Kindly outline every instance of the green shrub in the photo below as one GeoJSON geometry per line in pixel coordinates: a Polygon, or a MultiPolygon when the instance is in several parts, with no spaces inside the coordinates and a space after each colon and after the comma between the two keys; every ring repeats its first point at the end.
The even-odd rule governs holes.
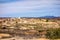
{"type": "Polygon", "coordinates": [[[46,23],[47,22],[50,20],[46,19],[46,23]]]}
{"type": "Polygon", "coordinates": [[[48,37],[46,38],[55,39],[59,39],[60,37],[60,28],[52,29],[54,28],[48,30],[46,36],[48,37]]]}

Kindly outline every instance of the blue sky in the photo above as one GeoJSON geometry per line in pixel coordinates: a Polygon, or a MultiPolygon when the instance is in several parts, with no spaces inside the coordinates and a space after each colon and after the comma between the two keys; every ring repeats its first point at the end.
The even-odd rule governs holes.
{"type": "Polygon", "coordinates": [[[60,0],[0,0],[0,17],[35,17],[48,16],[60,16],[60,0]]]}

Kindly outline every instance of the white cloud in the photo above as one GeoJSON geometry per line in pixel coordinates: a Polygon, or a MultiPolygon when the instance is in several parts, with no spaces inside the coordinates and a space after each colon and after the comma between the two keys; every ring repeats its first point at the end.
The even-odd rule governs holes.
{"type": "Polygon", "coordinates": [[[21,13],[28,12],[35,11],[35,9],[39,9],[41,11],[40,9],[51,7],[50,8],[54,7],[53,3],[54,4],[58,2],[60,1],[52,0],[54,1],[50,0],[24,0],[22,1],[18,1],[10,3],[0,4],[2,7],[0,9],[2,12],[0,12],[1,13],[21,13]]]}

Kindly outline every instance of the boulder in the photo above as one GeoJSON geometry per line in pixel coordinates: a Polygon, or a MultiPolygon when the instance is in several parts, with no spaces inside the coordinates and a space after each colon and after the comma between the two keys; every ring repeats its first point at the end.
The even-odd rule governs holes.
{"type": "Polygon", "coordinates": [[[0,33],[0,38],[8,38],[13,37],[9,34],[0,33]]]}

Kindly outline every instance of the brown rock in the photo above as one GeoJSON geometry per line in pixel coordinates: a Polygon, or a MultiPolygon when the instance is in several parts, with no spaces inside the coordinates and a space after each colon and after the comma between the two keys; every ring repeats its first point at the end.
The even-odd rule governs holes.
{"type": "Polygon", "coordinates": [[[9,34],[0,33],[0,38],[8,38],[12,36],[9,34]]]}

